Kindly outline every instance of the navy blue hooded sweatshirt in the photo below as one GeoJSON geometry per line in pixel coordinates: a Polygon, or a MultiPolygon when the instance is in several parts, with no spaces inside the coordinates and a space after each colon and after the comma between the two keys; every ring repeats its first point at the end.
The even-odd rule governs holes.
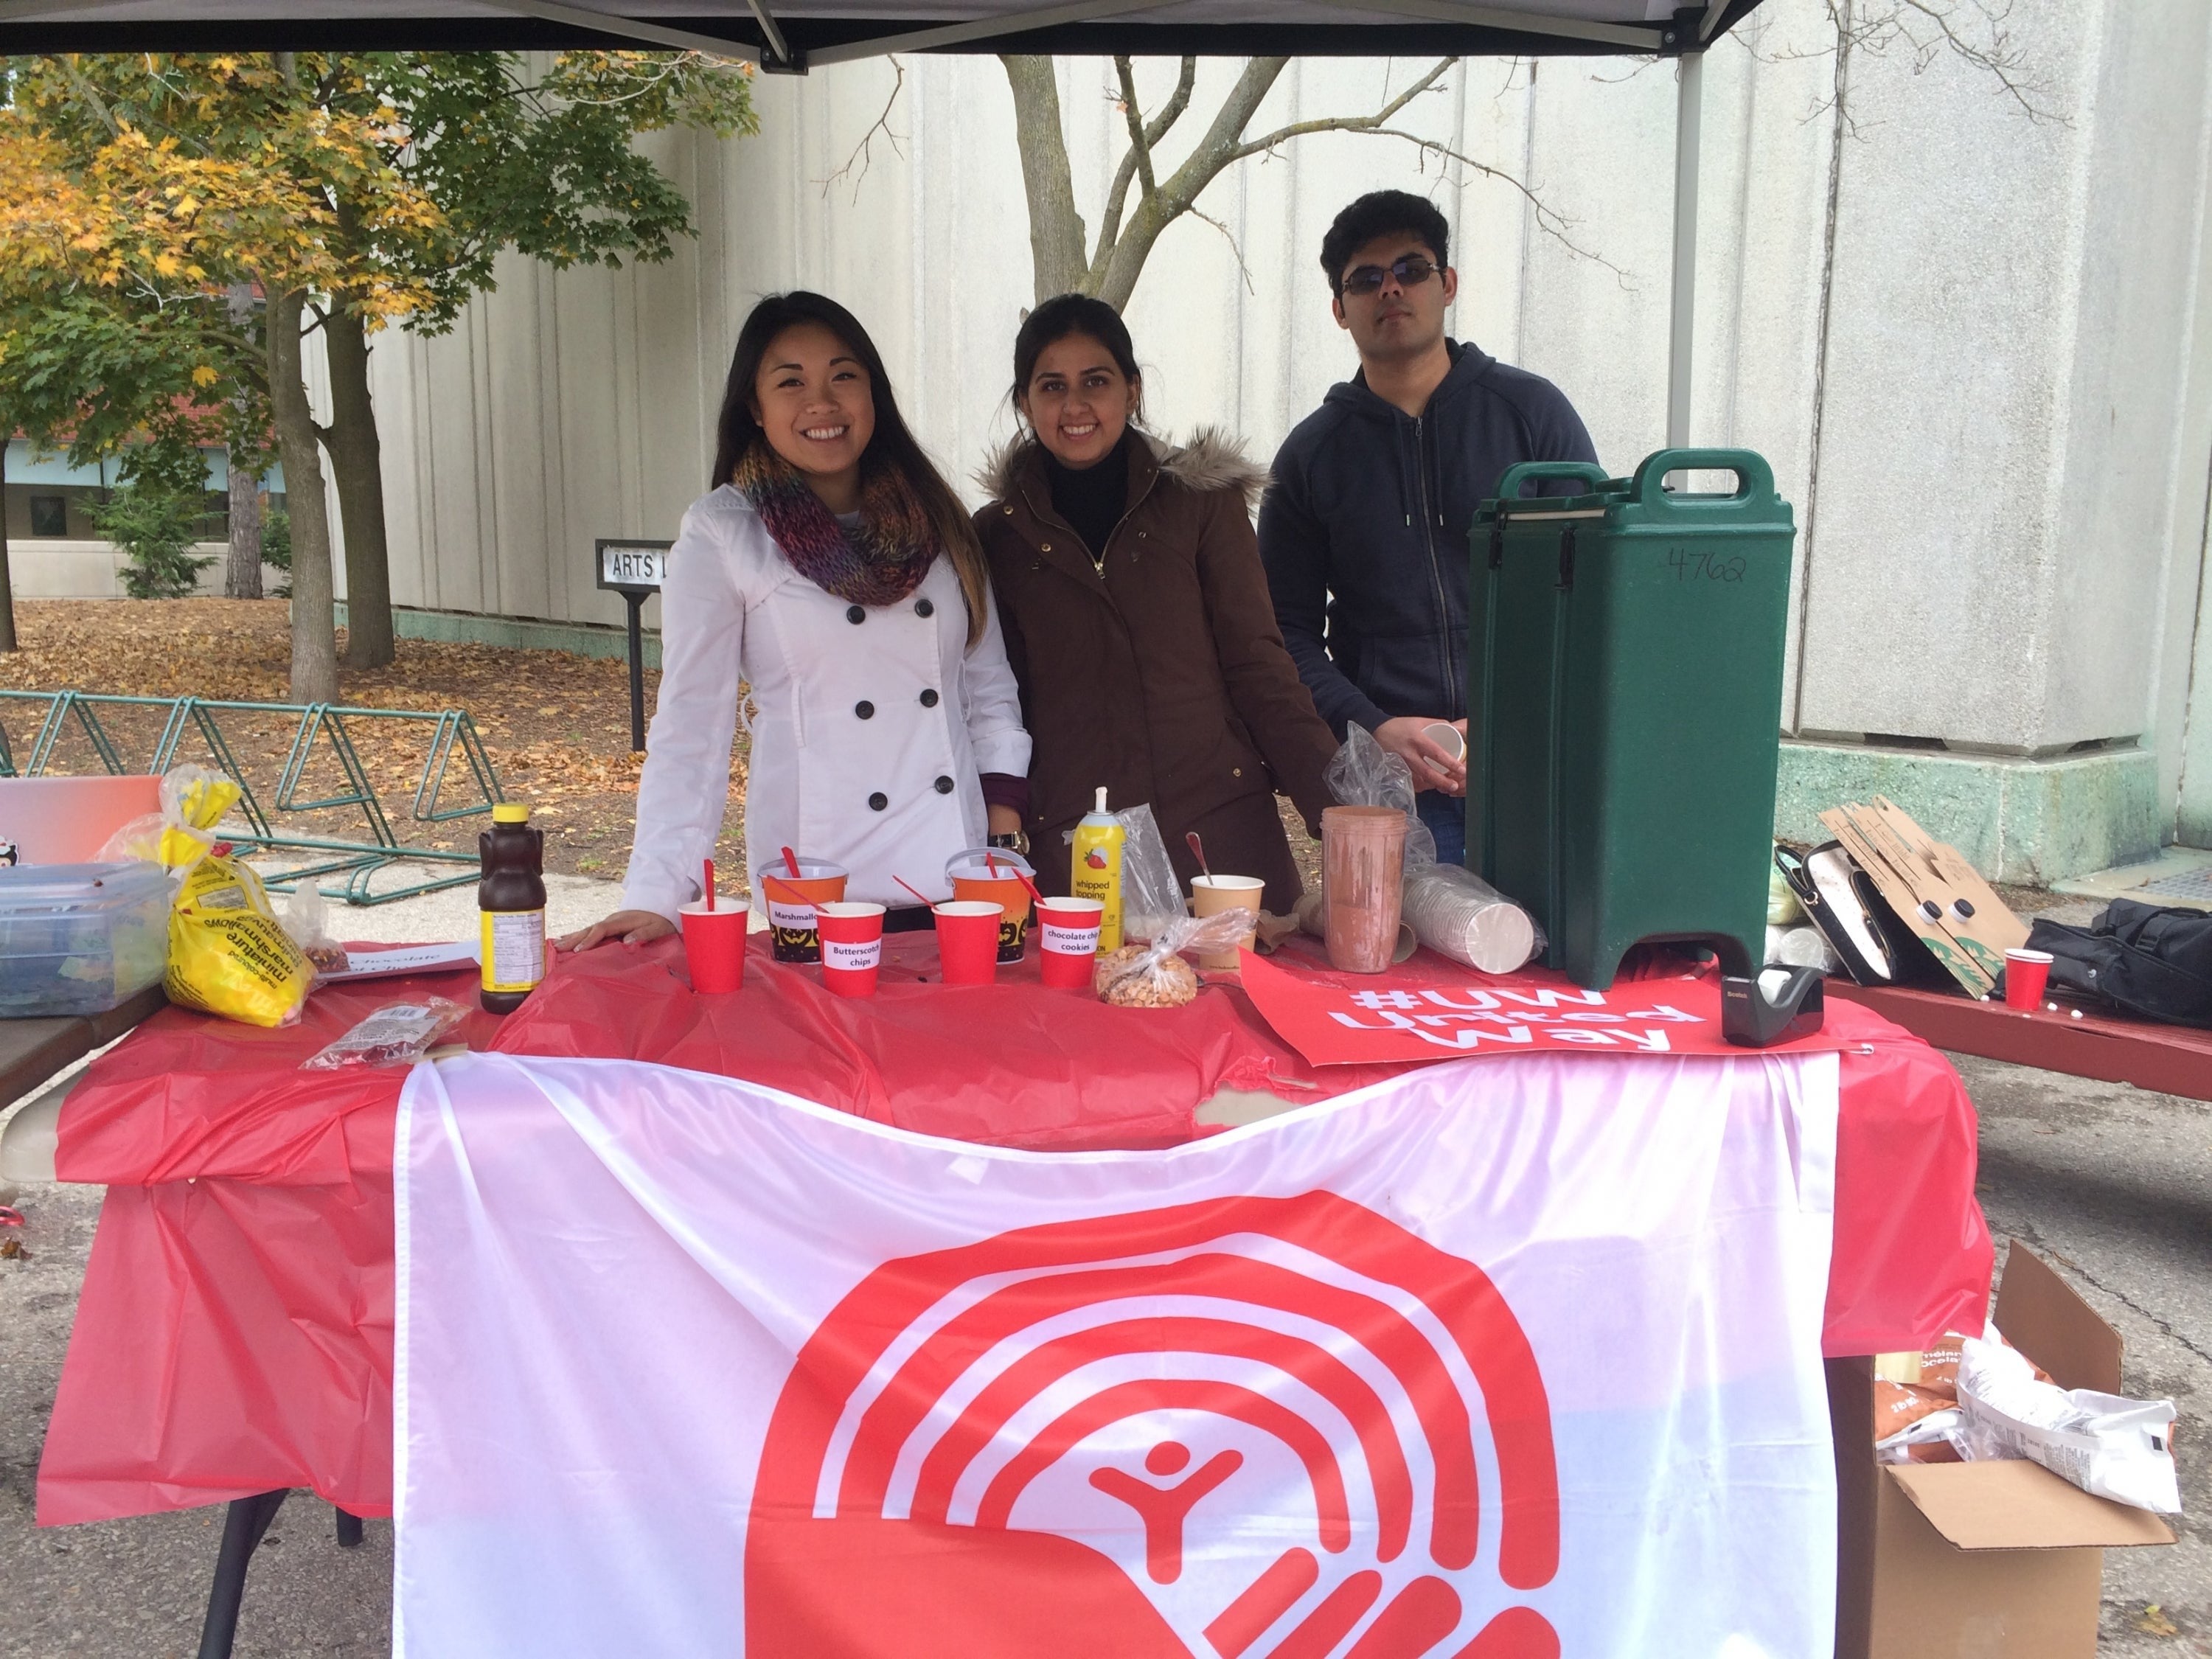
{"type": "Polygon", "coordinates": [[[1564,393],[1543,378],[1501,363],[1471,345],[1446,341],[1453,366],[1417,419],[1369,390],[1363,377],[1332,386],[1321,407],[1291,432],[1276,457],[1259,519],[1259,543],[1279,629],[1321,714],[1341,740],[1350,720],[1372,730],[1386,719],[1408,714],[1455,720],[1466,714],[1470,524],[1480,502],[1492,496],[1505,469],[1522,461],[1596,461],[1588,431],[1564,393]]]}

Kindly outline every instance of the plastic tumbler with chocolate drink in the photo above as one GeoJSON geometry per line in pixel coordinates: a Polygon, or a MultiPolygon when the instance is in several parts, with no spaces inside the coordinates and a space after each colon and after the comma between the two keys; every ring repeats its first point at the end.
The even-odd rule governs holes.
{"type": "Polygon", "coordinates": [[[948,860],[945,872],[957,900],[994,902],[1001,907],[996,960],[1002,964],[1022,961],[1031,910],[1030,888],[1024,884],[1025,877],[1033,883],[1035,870],[1026,859],[1008,851],[989,848],[963,851],[948,860]]]}
{"type": "Polygon", "coordinates": [[[757,878],[767,908],[774,960],[782,963],[811,963],[822,961],[816,906],[843,900],[848,872],[842,866],[801,855],[794,858],[799,874],[794,878],[781,859],[762,866],[757,878]]]}
{"type": "Polygon", "coordinates": [[[1404,811],[1388,806],[1341,805],[1325,808],[1322,817],[1327,951],[1332,965],[1343,971],[1379,973],[1390,967],[1401,920],[1404,850],[1409,820],[1404,811]]]}

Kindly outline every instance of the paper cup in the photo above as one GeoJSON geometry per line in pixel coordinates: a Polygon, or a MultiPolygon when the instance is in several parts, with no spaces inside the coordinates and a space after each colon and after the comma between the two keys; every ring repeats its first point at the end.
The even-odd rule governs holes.
{"type": "MultiPolygon", "coordinates": [[[[1257,913],[1261,908],[1265,884],[1261,878],[1234,875],[1200,876],[1191,881],[1194,915],[1202,919],[1234,908],[1257,913]]],[[[1202,954],[1197,961],[1200,968],[1214,970],[1236,969],[1240,963],[1237,951],[1202,954]]],[[[1245,948],[1250,947],[1255,933],[1248,929],[1243,942],[1245,948]]]]}
{"type": "Polygon", "coordinates": [[[824,988],[838,995],[867,998],[876,993],[882,955],[884,905],[872,902],[831,901],[816,906],[824,988]]]}
{"type": "Polygon", "coordinates": [[[1034,878],[1035,871],[1026,860],[1009,852],[991,849],[988,861],[982,850],[963,852],[947,862],[945,872],[956,899],[987,902],[1000,905],[1002,914],[997,943],[997,960],[1003,964],[1022,961],[1031,907],[1030,893],[1012,872],[1034,878]],[[1000,874],[993,875],[989,861],[994,860],[1000,874]]]}
{"type": "Polygon", "coordinates": [[[679,922],[692,988],[696,994],[714,994],[736,992],[742,985],[749,910],[745,906],[723,902],[709,912],[702,901],[681,907],[679,922]]]}
{"type": "Polygon", "coordinates": [[[2031,1011],[2042,1005],[2053,957],[2051,953],[2021,948],[2007,950],[2003,999],[2008,1006],[2031,1011]]]}
{"type": "Polygon", "coordinates": [[[1090,989],[1094,963],[1099,945],[1103,906],[1102,900],[1073,897],[1048,897],[1037,902],[1041,979],[1048,988],[1090,989]]]}
{"type": "Polygon", "coordinates": [[[819,903],[842,901],[848,873],[842,866],[800,856],[797,860],[801,877],[793,879],[781,860],[756,872],[769,917],[774,959],[781,963],[805,963],[821,961],[819,938],[816,925],[816,908],[819,903]]]}
{"type": "Polygon", "coordinates": [[[998,939],[1003,915],[1001,907],[994,902],[955,899],[933,905],[943,980],[948,985],[988,985],[994,982],[998,939]]]}
{"type": "Polygon", "coordinates": [[[1467,750],[1464,736],[1454,724],[1442,721],[1430,724],[1423,727],[1423,733],[1442,749],[1455,762],[1464,761],[1467,750]]]}

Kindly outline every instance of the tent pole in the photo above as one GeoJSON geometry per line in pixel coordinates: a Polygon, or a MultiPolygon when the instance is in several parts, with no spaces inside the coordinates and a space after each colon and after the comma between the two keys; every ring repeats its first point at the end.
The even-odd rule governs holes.
{"type": "Polygon", "coordinates": [[[1669,447],[1685,447],[1690,441],[1692,381],[1692,360],[1704,53],[1690,52],[1677,59],[1679,77],[1673,234],[1667,427],[1667,443],[1669,447]]]}

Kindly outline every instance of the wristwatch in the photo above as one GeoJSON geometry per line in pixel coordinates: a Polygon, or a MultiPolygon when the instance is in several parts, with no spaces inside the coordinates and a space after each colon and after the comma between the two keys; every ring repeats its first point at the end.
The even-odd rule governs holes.
{"type": "Polygon", "coordinates": [[[1030,842],[1025,831],[1018,830],[1013,832],[989,835],[986,844],[994,848],[1011,851],[1026,858],[1030,851],[1030,842]]]}

